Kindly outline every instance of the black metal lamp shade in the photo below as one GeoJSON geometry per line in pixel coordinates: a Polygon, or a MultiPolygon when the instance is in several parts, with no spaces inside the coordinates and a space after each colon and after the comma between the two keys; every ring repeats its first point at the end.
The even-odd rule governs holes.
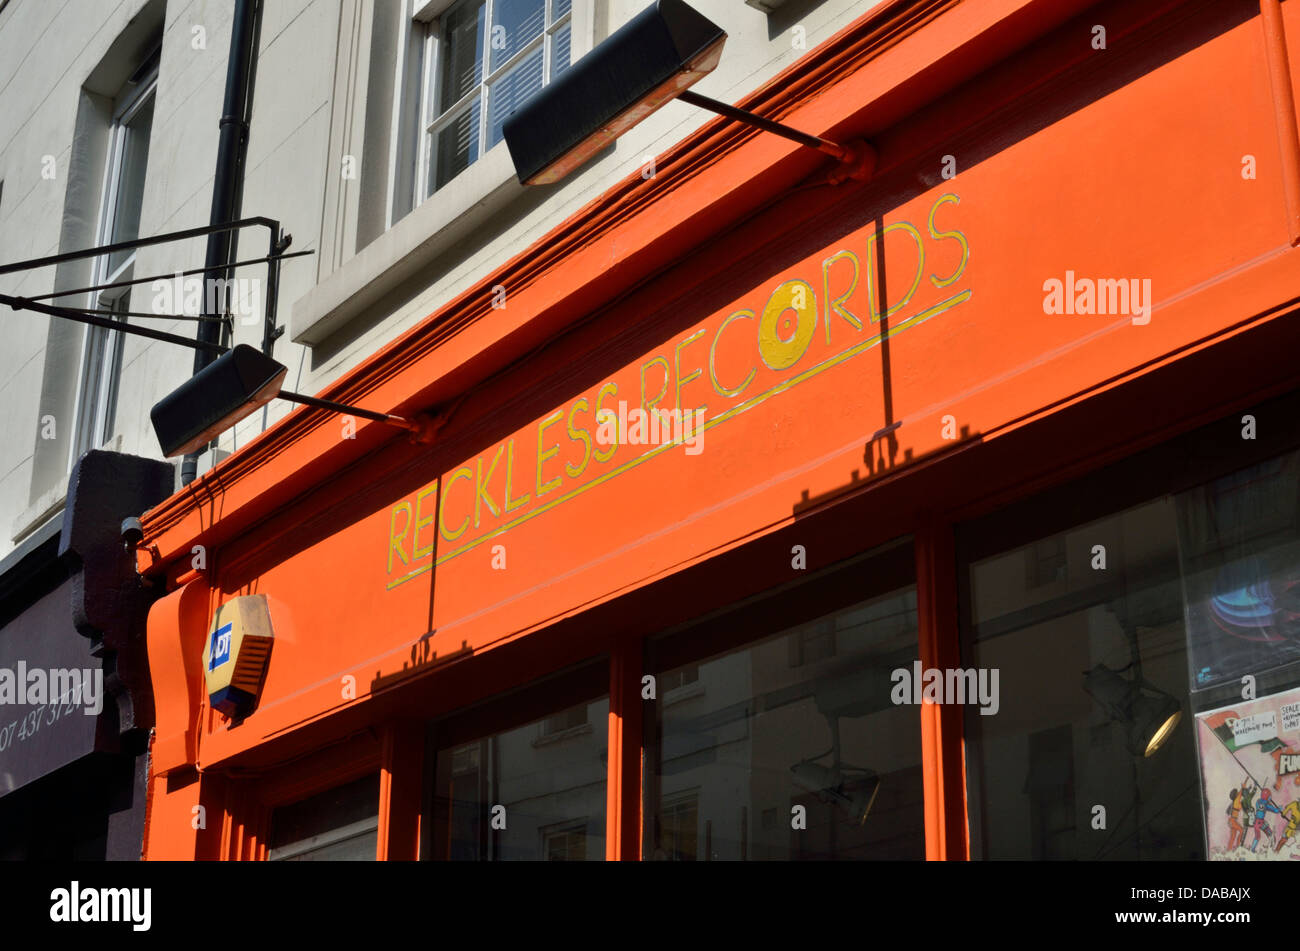
{"type": "Polygon", "coordinates": [[[181,386],[154,405],[151,411],[151,420],[164,455],[169,458],[195,451],[275,397],[280,390],[288,368],[250,346],[241,344],[222,355],[181,386]]]}
{"type": "Polygon", "coordinates": [[[557,182],[619,136],[716,68],[727,33],[681,0],[657,0],[529,100],[503,124],[503,133],[520,181],[530,185],[557,182]]]}

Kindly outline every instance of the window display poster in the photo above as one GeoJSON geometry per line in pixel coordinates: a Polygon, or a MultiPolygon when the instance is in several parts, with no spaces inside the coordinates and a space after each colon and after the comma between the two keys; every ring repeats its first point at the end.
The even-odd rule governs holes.
{"type": "Polygon", "coordinates": [[[1300,688],[1249,701],[1196,715],[1206,821],[1207,856],[1212,860],[1300,860],[1300,688]]]}

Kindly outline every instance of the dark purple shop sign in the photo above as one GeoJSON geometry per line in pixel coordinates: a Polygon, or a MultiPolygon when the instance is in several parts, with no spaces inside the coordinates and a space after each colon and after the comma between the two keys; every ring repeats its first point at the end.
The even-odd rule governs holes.
{"type": "Polygon", "coordinates": [[[96,750],[97,729],[105,706],[102,666],[90,653],[90,642],[75,630],[70,619],[70,580],[45,596],[0,630],[0,796],[14,791],[96,750]]]}

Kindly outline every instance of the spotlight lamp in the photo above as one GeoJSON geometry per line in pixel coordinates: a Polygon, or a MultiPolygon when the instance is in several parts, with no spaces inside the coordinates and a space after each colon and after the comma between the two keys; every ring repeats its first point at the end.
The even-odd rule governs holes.
{"type": "Polygon", "coordinates": [[[241,344],[225,353],[152,407],[151,420],[164,455],[169,458],[198,451],[219,435],[273,399],[278,398],[388,424],[408,430],[418,442],[431,442],[435,422],[427,417],[407,418],[368,410],[281,390],[288,368],[250,346],[241,344]]]}
{"type": "Polygon", "coordinates": [[[536,94],[504,122],[502,132],[521,182],[527,185],[551,184],[563,178],[630,129],[675,98],[832,155],[840,165],[829,181],[870,178],[876,153],[864,142],[845,144],[833,142],[691,91],[691,87],[718,66],[727,33],[681,0],[656,0],[536,94]]]}
{"type": "Polygon", "coordinates": [[[831,748],[825,753],[803,760],[791,767],[795,783],[824,801],[832,804],[845,813],[850,824],[859,826],[864,823],[879,791],[880,778],[872,769],[855,767],[843,762],[839,721],[842,716],[857,717],[874,711],[861,706],[860,696],[855,696],[855,678],[819,679],[814,689],[817,708],[826,719],[831,736],[831,748]],[[833,765],[827,766],[814,762],[830,754],[833,765]]]}
{"type": "Polygon", "coordinates": [[[1120,723],[1125,728],[1126,748],[1135,756],[1150,757],[1165,744],[1176,728],[1182,717],[1181,705],[1176,699],[1139,677],[1131,679],[1103,665],[1099,664],[1084,674],[1084,688],[1096,701],[1113,721],[1120,723]]]}
{"type": "Polygon", "coordinates": [[[850,824],[857,826],[864,824],[868,814],[873,805],[880,786],[880,780],[877,774],[870,769],[847,766],[828,767],[809,760],[805,760],[791,767],[795,783],[844,812],[850,824]]]}

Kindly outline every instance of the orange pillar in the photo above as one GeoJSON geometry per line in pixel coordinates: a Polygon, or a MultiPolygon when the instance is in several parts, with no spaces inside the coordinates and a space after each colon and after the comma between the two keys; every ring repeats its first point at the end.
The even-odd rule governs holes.
{"type": "Polygon", "coordinates": [[[380,802],[377,859],[381,861],[411,861],[419,859],[420,817],[424,755],[424,733],[419,724],[399,723],[386,727],[383,734],[380,777],[380,802]]]}
{"type": "MultiPolygon", "coordinates": [[[[940,705],[924,702],[921,706],[923,780],[925,807],[926,851],[927,860],[969,859],[965,790],[963,731],[963,708],[957,704],[940,705]]],[[[920,660],[924,669],[961,668],[956,589],[957,581],[952,525],[929,516],[923,519],[915,538],[920,660]]]]}
{"type": "Polygon", "coordinates": [[[639,861],[641,857],[642,813],[642,771],[643,767],[641,679],[642,673],[642,640],[635,638],[619,644],[612,651],[610,665],[611,676],[608,751],[606,859],[613,861],[639,861]]]}

